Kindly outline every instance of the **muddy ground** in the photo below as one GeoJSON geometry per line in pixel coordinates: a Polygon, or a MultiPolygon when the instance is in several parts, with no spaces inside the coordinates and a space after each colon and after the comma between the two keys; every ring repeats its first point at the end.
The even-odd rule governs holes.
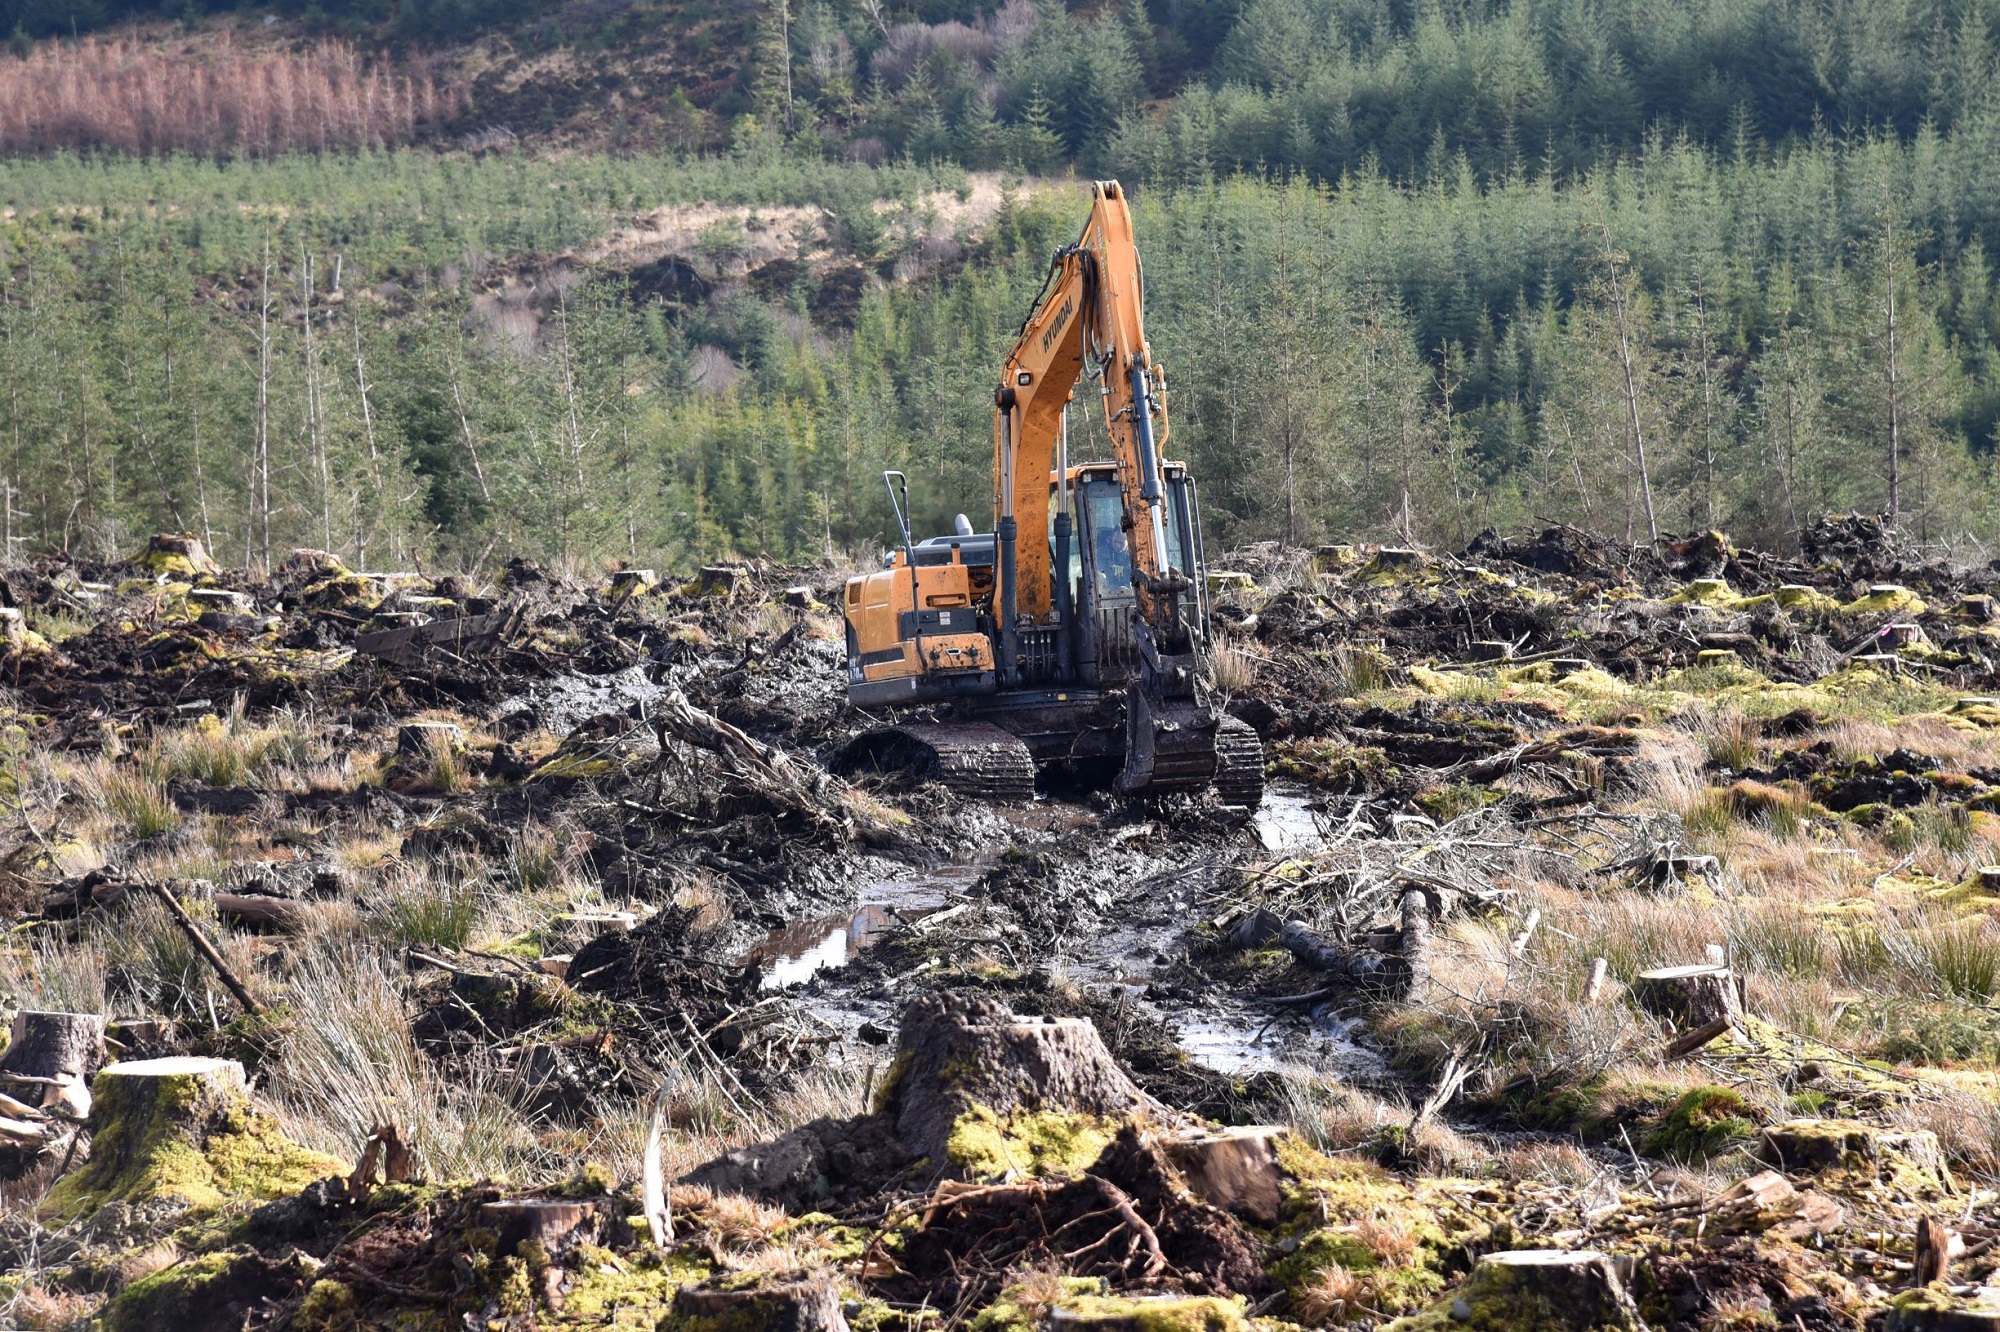
{"type": "Polygon", "coordinates": [[[1479,539],[1458,555],[1360,547],[1235,551],[1214,572],[1212,691],[1265,738],[1271,787],[1254,812],[1189,798],[1126,805],[1058,772],[1031,804],[994,808],[889,774],[836,775],[844,741],[883,719],[846,705],[836,569],[748,566],[565,579],[518,560],[492,581],[355,572],[311,551],[252,581],[173,538],[110,567],[41,563],[6,571],[5,986],[13,1007],[110,1016],[106,1060],[196,1056],[241,1063],[250,1097],[193,1127],[147,1130],[147,1161],[84,1175],[113,1125],[43,1107],[48,1081],[0,1085],[23,1103],[6,1161],[5,1296],[19,1325],[146,1327],[1326,1326],[1985,1327],[2000,1166],[2000,674],[1999,573],[1928,558],[1865,517],[1824,521],[1796,560],[1736,549],[1714,532],[1641,552],[1570,529],[1479,539]],[[1030,1061],[920,1140],[909,1106],[968,1077],[949,1061],[927,1072],[911,1015],[950,1011],[977,1027],[1080,1018],[1108,1063],[1080,1080],[1030,1061]],[[1222,1198],[1175,1144],[1196,1125],[1278,1125],[1269,1208],[1222,1198]],[[1504,1285],[1490,1254],[1526,1249],[1610,1254],[1570,1287],[1504,1285]],[[1641,972],[1715,962],[1723,1017],[1660,1000],[1641,972]],[[515,1198],[575,1201],[588,1224],[523,1240],[494,1219],[515,1198]],[[165,911],[163,886],[259,1008],[251,1013],[165,911]],[[649,1139],[677,1225],[657,1239],[644,1222],[649,1139]],[[411,1154],[397,1169],[350,1171],[385,1127],[411,1154]],[[478,624],[416,648],[408,631],[478,624]]]}

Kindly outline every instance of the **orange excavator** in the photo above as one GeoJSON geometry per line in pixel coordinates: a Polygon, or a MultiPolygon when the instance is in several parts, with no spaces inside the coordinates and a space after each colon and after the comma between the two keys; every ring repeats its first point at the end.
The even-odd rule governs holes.
{"type": "Polygon", "coordinates": [[[1215,708],[1200,679],[1208,624],[1197,486],[1184,464],[1164,458],[1168,429],[1163,370],[1152,360],[1143,325],[1143,276],[1125,193],[1115,181],[1095,182],[1090,216],[1078,241],[1056,252],[1048,279],[1005,362],[994,396],[994,524],[983,535],[961,514],[952,536],[913,538],[906,480],[900,472],[883,474],[902,541],[881,570],[849,579],[844,590],[849,699],[860,708],[896,708],[903,717],[858,735],[839,756],[844,771],[906,769],[987,800],[1030,797],[1039,765],[1116,769],[1115,790],[1135,796],[1214,788],[1224,803],[1255,807],[1262,795],[1263,751],[1255,730],[1215,708]],[[1066,407],[1085,378],[1098,384],[1114,460],[1073,465],[1068,456],[1066,407]]]}

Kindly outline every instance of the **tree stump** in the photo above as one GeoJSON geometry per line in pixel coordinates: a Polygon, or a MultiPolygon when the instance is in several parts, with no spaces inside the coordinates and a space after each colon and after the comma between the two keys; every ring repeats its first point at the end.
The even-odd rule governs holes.
{"type": "Polygon", "coordinates": [[[22,1010],[14,1019],[10,1041],[0,1060],[0,1087],[30,1104],[66,1112],[79,1119],[90,1111],[89,1079],[103,1063],[105,1019],[100,1015],[22,1010]]]}
{"type": "Polygon", "coordinates": [[[1883,1327],[1885,1332],[2000,1332],[2000,1307],[1975,1297],[1968,1299],[1940,1294],[1935,1300],[1926,1299],[1913,1307],[1892,1308],[1883,1327]]]}
{"type": "Polygon", "coordinates": [[[1139,1115],[1167,1123],[1177,1120],[1175,1113],[1138,1088],[1105,1048],[1096,1027],[1085,1018],[1018,1018],[1006,1005],[986,997],[948,993],[920,998],[905,1011],[900,1030],[897,1062],[901,1070],[884,1097],[884,1110],[894,1116],[901,1143],[914,1154],[942,1162],[954,1124],[977,1105],[1003,1120],[1019,1108],[1120,1118],[1139,1115]]]}
{"type": "Polygon", "coordinates": [[[1670,1021],[1683,1028],[1698,1028],[1718,1019],[1727,1019],[1732,1025],[1741,1022],[1742,1014],[1735,978],[1728,967],[1704,964],[1651,970],[1640,973],[1632,985],[1632,997],[1642,1010],[1670,1021]]]}
{"type": "Polygon", "coordinates": [[[541,1244],[546,1253],[555,1255],[583,1243],[595,1242],[599,1233],[601,1216],[595,1202],[563,1199],[522,1199],[499,1201],[483,1205],[480,1210],[482,1222],[496,1232],[500,1254],[512,1254],[524,1243],[532,1241],[541,1244]]]}
{"type": "Polygon", "coordinates": [[[1766,1127],[1760,1142],[1760,1155],[1768,1162],[1788,1172],[1817,1174],[1842,1170],[1881,1175],[1903,1172],[1912,1186],[1937,1185],[1948,1177],[1938,1136],[1929,1130],[1887,1130],[1859,1121],[1835,1119],[1795,1119],[1766,1127]]]}
{"type": "Polygon", "coordinates": [[[731,598],[748,588],[750,583],[750,571],[742,566],[710,565],[701,567],[698,572],[694,588],[695,596],[731,598]]]}
{"type": "Polygon", "coordinates": [[[611,592],[631,597],[644,594],[656,586],[659,580],[656,571],[652,569],[621,569],[612,574],[610,585],[611,592]]]}
{"type": "Polygon", "coordinates": [[[1179,1170],[1192,1192],[1208,1203],[1258,1223],[1271,1224],[1278,1220],[1283,1176],[1273,1141],[1287,1129],[1273,1126],[1247,1126],[1210,1131],[1201,1129],[1161,1140],[1162,1153],[1179,1170]]]}
{"type": "Polygon", "coordinates": [[[100,1070],[93,1083],[92,1150],[88,1164],[59,1182],[43,1206],[44,1215],[67,1222],[113,1202],[170,1207],[214,1208],[235,1197],[267,1201],[292,1194],[324,1176],[347,1173],[344,1163],[292,1143],[249,1099],[243,1066],[234,1060],[184,1056],[113,1063],[100,1070]]]}
{"type": "Polygon", "coordinates": [[[799,1273],[785,1276],[771,1276],[747,1287],[730,1289],[713,1280],[694,1286],[683,1286],[676,1292],[673,1309],[686,1332],[732,1332],[739,1328],[757,1328],[765,1332],[849,1332],[836,1283],[830,1276],[799,1273]]]}
{"type": "Polygon", "coordinates": [[[194,535],[177,533],[161,533],[150,538],[147,549],[138,562],[148,567],[163,571],[190,574],[213,574],[219,572],[219,567],[207,553],[200,539],[194,535]]]}
{"type": "Polygon", "coordinates": [[[1480,1259],[1458,1294],[1439,1306],[1454,1325],[1475,1332],[1512,1332],[1531,1327],[1540,1332],[1601,1332],[1605,1329],[1638,1329],[1644,1326],[1611,1258],[1599,1251],[1519,1250],[1488,1254],[1480,1259]]]}

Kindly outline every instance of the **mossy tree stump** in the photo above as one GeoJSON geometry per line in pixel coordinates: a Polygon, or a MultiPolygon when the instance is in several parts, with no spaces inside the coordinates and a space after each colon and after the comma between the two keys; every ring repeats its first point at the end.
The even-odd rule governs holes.
{"type": "Polygon", "coordinates": [[[1941,1183],[1947,1175],[1938,1135],[1928,1130],[1887,1130],[1859,1121],[1835,1119],[1797,1119],[1771,1125],[1761,1134],[1760,1155],[1773,1165],[1793,1173],[1820,1174],[1844,1170],[1874,1174],[1913,1172],[1912,1183],[1941,1183]]]}
{"type": "Polygon", "coordinates": [[[1539,1332],[1633,1332],[1645,1326],[1611,1259],[1600,1251],[1517,1250],[1482,1256],[1459,1292],[1427,1312],[1389,1324],[1386,1332],[1429,1332],[1433,1329],[1465,1329],[1469,1332],[1514,1332],[1531,1327],[1539,1332]]]}
{"type": "Polygon", "coordinates": [[[920,999],[906,1010],[899,1035],[898,1056],[883,1107],[895,1116],[899,1139],[914,1154],[945,1160],[953,1126],[976,1107],[1002,1120],[1017,1111],[1050,1111],[1114,1119],[1139,1116],[1170,1123],[1179,1117],[1136,1086],[1105,1047],[1095,1026],[1085,1018],[1019,1018],[1005,1005],[984,997],[947,994],[920,999]]]}
{"type": "Polygon", "coordinates": [[[50,1194],[43,1211],[53,1218],[69,1219],[85,1215],[113,1200],[167,1210],[214,1210],[233,1199],[264,1201],[291,1195],[320,1178],[345,1172],[344,1163],[286,1140],[271,1117],[258,1111],[249,1097],[242,1065],[232,1060],[179,1056],[111,1064],[99,1072],[93,1084],[92,1155],[86,1166],[63,1179],[50,1194]]]}
{"type": "Polygon", "coordinates": [[[768,1332],[849,1332],[837,1285],[831,1277],[801,1273],[787,1276],[722,1279],[680,1289],[675,1296],[672,1317],[662,1326],[675,1332],[732,1332],[753,1327],[768,1332]]]}
{"type": "Polygon", "coordinates": [[[1727,966],[1704,964],[1646,970],[1636,977],[1631,988],[1633,999],[1643,1011],[1671,1021],[1683,1029],[1699,1028],[1717,1020],[1726,1020],[1733,1026],[1742,1021],[1742,1010],[1734,975],[1727,966]]]}

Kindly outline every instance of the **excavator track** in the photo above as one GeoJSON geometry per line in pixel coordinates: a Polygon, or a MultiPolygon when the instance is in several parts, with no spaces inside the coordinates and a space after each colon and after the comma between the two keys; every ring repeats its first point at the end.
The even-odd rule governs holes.
{"type": "Polygon", "coordinates": [[[1264,789],[1265,757],[1261,739],[1253,727],[1237,718],[1225,714],[1220,717],[1216,735],[1216,759],[1214,785],[1221,804],[1255,809],[1260,805],[1264,789]]]}
{"type": "Polygon", "coordinates": [[[993,724],[974,722],[915,723],[877,728],[859,735],[842,750],[835,766],[844,773],[864,771],[906,771],[919,780],[936,780],[963,797],[998,803],[1022,803],[1033,798],[1036,767],[1031,751],[1021,739],[993,724]]]}

